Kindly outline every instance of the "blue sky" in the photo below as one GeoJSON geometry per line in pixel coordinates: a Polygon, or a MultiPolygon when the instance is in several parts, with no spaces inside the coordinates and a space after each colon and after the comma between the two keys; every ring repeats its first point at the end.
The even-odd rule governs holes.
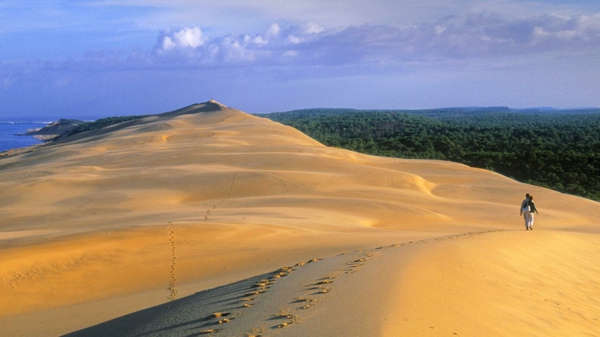
{"type": "Polygon", "coordinates": [[[381,0],[359,1],[306,0],[296,3],[280,0],[85,0],[81,1],[37,0],[26,1],[0,0],[0,119],[24,119],[35,116],[52,118],[67,117],[92,118],[117,115],[157,113],[212,99],[248,112],[265,112],[317,107],[385,108],[428,108],[458,106],[503,106],[517,107],[552,106],[560,108],[600,106],[600,1],[576,0],[567,3],[556,0],[381,0]]]}

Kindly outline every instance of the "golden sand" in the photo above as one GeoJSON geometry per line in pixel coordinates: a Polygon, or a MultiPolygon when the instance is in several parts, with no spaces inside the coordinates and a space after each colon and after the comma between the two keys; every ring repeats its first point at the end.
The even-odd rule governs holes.
{"type": "Polygon", "coordinates": [[[371,249],[382,257],[366,264],[352,281],[331,290],[331,300],[311,317],[285,328],[285,334],[309,333],[309,326],[321,327],[324,335],[334,336],[358,329],[359,322],[368,322],[370,336],[421,335],[552,335],[592,335],[599,333],[600,268],[593,258],[599,254],[600,203],[522,184],[495,173],[450,162],[375,157],[324,146],[296,130],[210,101],[171,112],[82,134],[0,161],[0,290],[2,297],[0,324],[15,334],[55,335],[72,331],[217,285],[221,285],[317,257],[331,257],[358,249],[371,249]],[[535,231],[525,232],[518,207],[526,191],[534,195],[541,214],[536,218],[535,231]],[[31,319],[51,321],[53,327],[18,324],[31,319]],[[120,298],[132,302],[124,307],[114,307],[120,298]],[[405,243],[396,250],[374,248],[405,243]],[[71,315],[92,308],[93,315],[71,315]],[[337,327],[326,330],[325,325],[332,322],[337,327]],[[466,233],[485,233],[480,235],[455,236],[466,233]],[[52,317],[71,317],[53,321],[52,317]]]}

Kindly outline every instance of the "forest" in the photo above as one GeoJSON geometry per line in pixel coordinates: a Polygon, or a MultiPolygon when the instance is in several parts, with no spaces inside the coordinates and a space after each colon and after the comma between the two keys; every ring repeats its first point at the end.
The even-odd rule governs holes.
{"type": "Polygon", "coordinates": [[[494,171],[522,182],[550,188],[562,192],[600,201],[600,109],[558,110],[540,109],[513,110],[506,107],[485,108],[457,108],[422,110],[364,110],[342,109],[312,109],[270,113],[258,115],[295,128],[326,145],[374,155],[404,158],[448,160],[494,171]]]}

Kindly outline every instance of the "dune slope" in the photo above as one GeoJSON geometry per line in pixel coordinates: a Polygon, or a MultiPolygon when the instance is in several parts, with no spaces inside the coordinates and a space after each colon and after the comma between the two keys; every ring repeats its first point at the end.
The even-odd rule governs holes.
{"type": "Polygon", "coordinates": [[[599,321],[600,268],[596,267],[595,257],[600,253],[600,236],[550,231],[524,232],[501,232],[495,231],[447,236],[343,253],[320,260],[305,261],[245,280],[195,294],[185,298],[128,315],[102,324],[78,331],[67,336],[185,336],[207,334],[238,336],[255,333],[267,336],[552,336],[595,336],[600,332],[599,321]]]}
{"type": "MultiPolygon", "coordinates": [[[[171,112],[69,137],[21,155],[0,160],[0,290],[7,305],[0,306],[0,322],[16,334],[26,329],[38,335],[65,333],[216,286],[268,272],[312,258],[334,256],[343,252],[438,238],[464,233],[523,229],[517,208],[525,192],[534,194],[540,211],[534,232],[515,232],[513,236],[492,235],[490,242],[461,245],[454,256],[439,248],[386,258],[385,269],[365,273],[365,279],[378,278],[400,297],[411,296],[422,282],[418,272],[445,260],[479,261],[468,252],[495,252],[515,240],[542,239],[550,257],[566,259],[562,270],[568,276],[581,269],[584,274],[597,275],[598,267],[585,263],[569,269],[571,257],[555,252],[554,241],[572,240],[579,249],[593,248],[600,221],[599,203],[519,183],[495,173],[448,162],[373,157],[324,146],[296,130],[210,101],[171,112]],[[73,317],[72,312],[91,312],[72,320],[55,320],[51,328],[18,325],[35,317],[40,320],[56,317],[73,317]],[[128,305],[112,306],[120,297],[132,299],[128,305]],[[423,261],[414,267],[409,261],[423,261]]],[[[443,286],[455,269],[436,268],[436,286],[443,286]]],[[[374,318],[372,331],[385,335],[390,327],[374,318]]],[[[571,280],[567,277],[550,281],[548,288],[566,286],[571,280]]],[[[341,301],[357,291],[350,282],[341,294],[341,301]]],[[[495,277],[518,283],[517,275],[498,273],[495,277]]],[[[434,299],[413,304],[425,313],[434,299]]],[[[352,308],[345,305],[334,315],[347,315],[352,308]]],[[[388,306],[399,315],[405,310],[392,302],[388,306]]],[[[598,290],[591,286],[578,295],[585,296],[598,290]]],[[[515,257],[500,255],[499,261],[508,263],[515,257]]],[[[584,306],[596,309],[597,303],[584,301],[584,306]]]]}

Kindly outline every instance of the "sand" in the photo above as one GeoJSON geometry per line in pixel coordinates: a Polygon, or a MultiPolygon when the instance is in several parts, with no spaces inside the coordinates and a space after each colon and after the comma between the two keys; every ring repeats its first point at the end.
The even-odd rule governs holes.
{"type": "Polygon", "coordinates": [[[209,101],[175,111],[82,134],[0,159],[0,290],[3,304],[0,308],[0,335],[14,336],[99,335],[140,335],[191,336],[217,329],[220,336],[241,336],[254,333],[266,336],[394,336],[403,335],[594,336],[600,334],[600,268],[595,261],[600,252],[600,203],[520,183],[495,173],[450,162],[382,158],[326,147],[294,129],[209,101]],[[518,207],[526,191],[534,195],[539,212],[533,231],[525,231],[518,207]],[[246,296],[260,280],[272,278],[282,266],[295,269],[278,278],[260,295],[246,296]],[[235,319],[219,324],[211,313],[229,311],[235,319]],[[331,283],[317,284],[331,277],[331,283]]]}

